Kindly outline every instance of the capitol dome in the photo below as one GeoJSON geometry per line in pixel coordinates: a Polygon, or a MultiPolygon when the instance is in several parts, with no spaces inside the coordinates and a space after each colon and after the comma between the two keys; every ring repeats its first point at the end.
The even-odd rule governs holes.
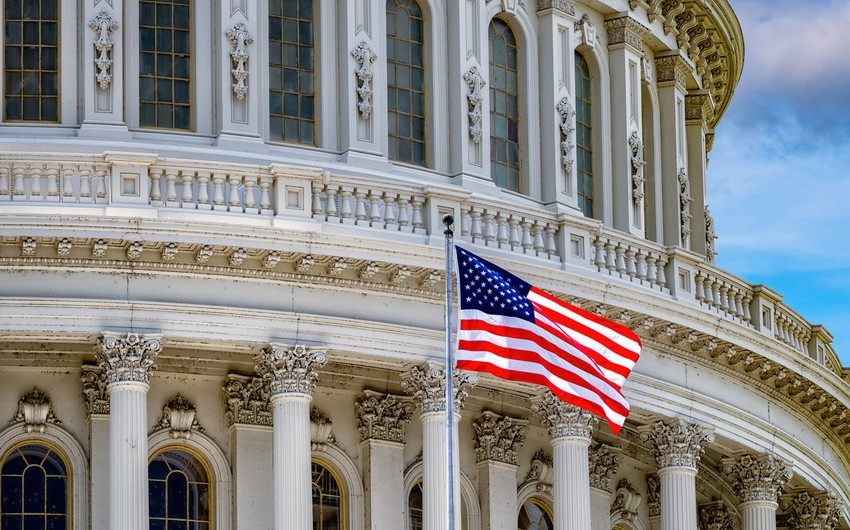
{"type": "Polygon", "coordinates": [[[744,67],[744,38],[729,0],[138,0],[3,0],[0,142],[0,419],[11,420],[0,432],[0,528],[20,530],[447,530],[444,373],[445,309],[444,214],[454,215],[456,242],[563,300],[633,329],[644,345],[641,358],[623,389],[632,411],[619,435],[587,413],[555,399],[540,386],[458,372],[456,398],[457,530],[847,530],[850,494],[850,386],[827,329],[807,321],[767,286],[751,284],[716,265],[715,229],[706,192],[708,153],[744,67]]]}

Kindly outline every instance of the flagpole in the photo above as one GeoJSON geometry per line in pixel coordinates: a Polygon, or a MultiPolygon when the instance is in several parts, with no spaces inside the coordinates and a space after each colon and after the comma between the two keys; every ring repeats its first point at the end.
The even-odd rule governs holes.
{"type": "Polygon", "coordinates": [[[454,451],[453,432],[454,428],[453,421],[453,378],[454,364],[452,354],[452,270],[453,232],[451,228],[454,216],[446,214],[442,219],[444,225],[446,268],[446,308],[445,312],[446,344],[446,380],[445,384],[446,392],[446,405],[447,471],[448,486],[447,491],[447,504],[448,530],[455,530],[455,484],[454,477],[455,473],[453,455],[454,451]]]}

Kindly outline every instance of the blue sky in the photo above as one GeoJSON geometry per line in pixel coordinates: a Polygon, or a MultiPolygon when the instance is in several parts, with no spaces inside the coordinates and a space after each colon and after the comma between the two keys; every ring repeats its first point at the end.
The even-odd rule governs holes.
{"type": "Polygon", "coordinates": [[[763,283],[785,296],[783,300],[813,324],[824,324],[835,337],[833,344],[844,365],[850,365],[850,54],[847,50],[847,38],[850,25],[850,0],[730,0],[743,28],[746,49],[743,75],[731,104],[717,129],[714,147],[709,156],[708,197],[719,235],[717,265],[753,283],[763,283]]]}

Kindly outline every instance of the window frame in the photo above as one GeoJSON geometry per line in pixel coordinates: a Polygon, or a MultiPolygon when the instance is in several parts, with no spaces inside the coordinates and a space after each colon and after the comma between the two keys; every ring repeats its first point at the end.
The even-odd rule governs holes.
{"type": "MultiPolygon", "coordinates": [[[[526,127],[523,127],[524,113],[523,89],[525,84],[523,58],[524,50],[520,32],[510,18],[498,15],[489,19],[487,26],[487,45],[489,51],[490,45],[490,28],[496,20],[506,25],[514,39],[516,50],[516,67],[515,72],[516,80],[517,118],[517,162],[518,180],[516,189],[498,184],[492,170],[494,163],[510,167],[507,163],[499,162],[495,160],[496,155],[490,150],[489,162],[490,166],[488,170],[491,180],[500,188],[506,191],[524,194],[529,189],[525,177],[524,165],[525,153],[526,127]]],[[[495,90],[490,81],[491,71],[494,65],[488,52],[487,72],[488,92],[487,98],[489,103],[488,110],[488,127],[494,113],[495,103],[489,95],[495,90]]],[[[492,141],[494,137],[494,132],[490,126],[488,140],[492,141]]],[[[509,143],[507,130],[503,140],[509,143]]],[[[507,90],[503,93],[508,97],[512,95],[507,90]]]]}
{"type": "Polygon", "coordinates": [[[589,134],[589,146],[580,144],[578,134],[576,134],[576,195],[579,209],[587,218],[598,218],[597,187],[595,166],[594,115],[594,82],[592,69],[590,63],[585,54],[575,49],[575,67],[574,98],[576,122],[576,131],[583,126],[587,127],[589,134]],[[580,160],[583,151],[589,152],[590,166],[589,171],[582,171],[580,160]],[[590,123],[586,124],[578,120],[582,110],[580,103],[588,107],[590,119],[590,123]],[[588,100],[580,97],[579,84],[586,80],[588,84],[588,100]],[[591,189],[589,196],[583,193],[583,178],[589,178],[591,189]],[[587,78],[582,75],[579,79],[579,58],[581,58],[587,72],[587,78]],[[590,201],[591,205],[590,212],[585,211],[582,198],[590,201]]]}
{"type": "MultiPolygon", "coordinates": [[[[207,475],[207,483],[209,486],[209,500],[210,504],[208,512],[209,516],[208,526],[209,530],[215,530],[219,529],[217,517],[218,491],[217,490],[216,477],[209,462],[209,459],[199,451],[185,444],[172,444],[159,447],[154,451],[149,451],[148,462],[148,469],[155,458],[164,453],[171,451],[179,451],[187,453],[196,459],[200,464],[207,475]]],[[[148,472],[148,486],[151,480],[148,472]]]]}
{"type": "MultiPolygon", "coordinates": [[[[311,456],[311,467],[313,463],[325,469],[333,478],[336,482],[340,500],[339,507],[339,517],[340,525],[337,530],[348,530],[351,528],[349,522],[349,512],[348,499],[349,493],[345,482],[334,466],[322,459],[311,456]]],[[[311,475],[311,498],[312,500],[312,473],[311,475]]],[[[311,507],[313,505],[311,500],[311,507]]]]}
{"type": "Polygon", "coordinates": [[[531,503],[537,505],[548,516],[550,521],[553,523],[551,530],[554,530],[554,513],[549,504],[539,497],[535,496],[532,496],[525,499],[523,502],[518,505],[517,522],[517,526],[519,529],[519,518],[522,514],[526,504],[531,503]]]}
{"type": "MultiPolygon", "coordinates": [[[[48,442],[50,441],[21,440],[5,451],[0,457],[0,476],[2,476],[2,469],[13,452],[18,449],[25,446],[40,446],[57,455],[62,462],[65,468],[66,488],[65,494],[66,500],[66,508],[64,516],[68,525],[73,525],[74,520],[73,515],[74,508],[73,503],[74,489],[72,469],[69,460],[62,450],[55,444],[48,442]]],[[[0,521],[4,515],[1,505],[0,508],[0,521]]],[[[22,511],[22,515],[27,513],[22,511]]]]}

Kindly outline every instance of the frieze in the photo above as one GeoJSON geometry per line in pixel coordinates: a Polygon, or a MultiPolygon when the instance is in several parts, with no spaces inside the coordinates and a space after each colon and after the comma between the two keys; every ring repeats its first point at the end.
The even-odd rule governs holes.
{"type": "Polygon", "coordinates": [[[517,449],[523,446],[527,431],[526,422],[488,411],[484,411],[480,417],[473,424],[475,435],[473,440],[477,462],[490,461],[495,461],[513,465],[517,465],[517,449]]]}

